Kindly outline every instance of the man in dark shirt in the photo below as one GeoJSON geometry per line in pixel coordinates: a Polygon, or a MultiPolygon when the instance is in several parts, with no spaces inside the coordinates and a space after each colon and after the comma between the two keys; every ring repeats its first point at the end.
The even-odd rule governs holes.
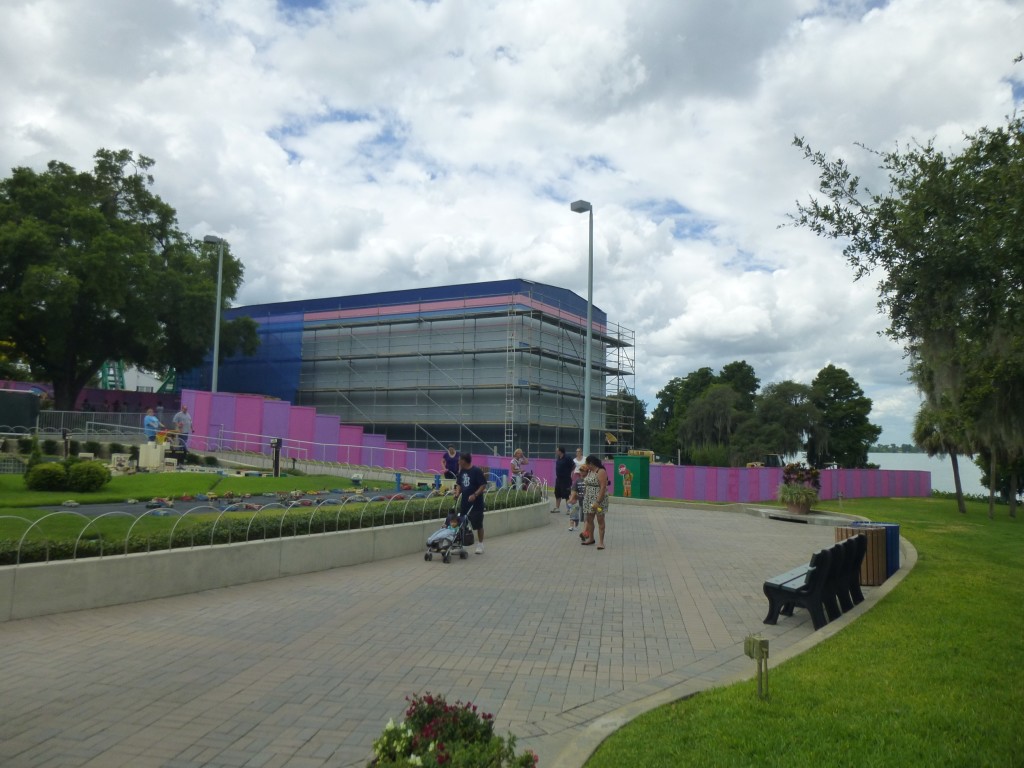
{"type": "Polygon", "coordinates": [[[554,507],[551,512],[556,513],[560,511],[560,504],[564,498],[567,502],[567,512],[568,510],[568,501],[572,488],[572,478],[575,467],[574,460],[566,455],[564,447],[560,446],[556,449],[554,495],[554,507]]]}
{"type": "Polygon", "coordinates": [[[484,495],[487,487],[487,483],[482,471],[472,465],[472,457],[470,453],[464,452],[459,457],[459,469],[456,480],[456,492],[460,498],[462,514],[467,515],[470,523],[476,534],[478,544],[475,551],[478,555],[484,553],[484,495]]]}

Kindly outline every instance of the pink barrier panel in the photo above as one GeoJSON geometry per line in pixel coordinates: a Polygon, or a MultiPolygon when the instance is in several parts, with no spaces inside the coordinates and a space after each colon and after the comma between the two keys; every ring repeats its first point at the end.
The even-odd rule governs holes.
{"type": "Polygon", "coordinates": [[[234,423],[239,426],[239,432],[244,433],[237,435],[236,447],[240,450],[252,452],[266,452],[267,448],[266,441],[259,436],[263,434],[263,397],[250,395],[235,395],[235,406],[234,423]]]}
{"type": "Polygon", "coordinates": [[[211,393],[188,390],[183,390],[182,395],[182,404],[188,406],[193,418],[193,430],[196,436],[190,439],[190,447],[194,450],[209,450],[208,436],[210,435],[210,415],[211,393]]]}
{"type": "MultiPolygon", "coordinates": [[[[783,475],[779,468],[728,468],[661,465],[651,465],[650,490],[651,497],[698,501],[742,503],[774,500],[783,475]]],[[[820,496],[824,500],[839,498],[840,493],[844,498],[893,497],[928,497],[931,492],[930,473],[926,471],[857,469],[822,470],[820,496]]]]}
{"type": "Polygon", "coordinates": [[[338,461],[342,463],[361,465],[365,464],[362,447],[364,434],[362,427],[345,425],[340,425],[338,432],[338,440],[340,445],[338,453],[338,461]]]}

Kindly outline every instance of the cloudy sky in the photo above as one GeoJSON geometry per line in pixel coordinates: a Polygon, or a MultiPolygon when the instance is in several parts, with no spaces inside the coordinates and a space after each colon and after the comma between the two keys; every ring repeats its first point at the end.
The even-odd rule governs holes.
{"type": "Polygon", "coordinates": [[[587,222],[568,203],[583,197],[595,208],[595,304],[636,334],[636,392],[653,409],[657,392],[674,376],[744,358],[765,383],[789,378],[806,383],[829,362],[847,369],[874,400],[873,420],[884,428],[882,442],[907,442],[919,398],[905,380],[901,350],[881,337],[874,278],[855,283],[838,245],[781,225],[816,186],[814,171],[790,144],[796,134],[874,178],[872,157],[855,143],[883,150],[916,139],[954,147],[966,132],[1001,123],[1024,99],[1024,64],[1013,64],[1024,45],[1024,0],[78,0],[2,0],[0,21],[0,172],[58,159],[87,170],[96,148],[127,148],[155,159],[156,191],[178,211],[180,226],[198,237],[211,233],[227,237],[246,267],[246,280],[236,304],[246,304],[515,277],[586,291],[587,222]]]}

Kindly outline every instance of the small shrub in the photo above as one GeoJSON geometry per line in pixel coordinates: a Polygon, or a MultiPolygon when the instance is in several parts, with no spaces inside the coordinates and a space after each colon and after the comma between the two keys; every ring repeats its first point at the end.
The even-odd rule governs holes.
{"type": "Polygon", "coordinates": [[[57,440],[51,439],[45,439],[42,444],[42,451],[44,455],[55,456],[59,454],[59,445],[57,440]]]}
{"type": "Polygon", "coordinates": [[[216,456],[208,455],[204,458],[203,462],[205,466],[212,467],[219,467],[219,462],[216,456]]]}
{"type": "Polygon", "coordinates": [[[537,763],[537,757],[531,750],[517,756],[514,748],[516,739],[510,734],[507,739],[494,735],[492,715],[486,713],[478,714],[476,705],[459,702],[449,705],[443,697],[428,694],[407,699],[410,703],[406,711],[406,720],[398,726],[390,720],[382,734],[374,743],[375,759],[369,764],[378,768],[405,766],[449,766],[453,768],[471,768],[478,766],[521,768],[533,768],[537,763]]]}
{"type": "Polygon", "coordinates": [[[137,445],[132,445],[129,450],[130,459],[133,460],[138,461],[140,452],[140,447],[137,445]]]}
{"type": "Polygon", "coordinates": [[[18,438],[17,442],[19,454],[29,454],[32,450],[35,437],[24,437],[22,438],[18,438]]]}
{"type": "Polygon", "coordinates": [[[68,443],[68,451],[69,455],[76,455],[81,452],[81,445],[80,441],[76,440],[70,440],[68,443]]]}
{"type": "Polygon", "coordinates": [[[108,446],[111,455],[119,453],[126,453],[124,445],[118,442],[111,442],[108,446]]]}
{"type": "MultiPolygon", "coordinates": [[[[29,448],[25,452],[29,454],[29,458],[26,467],[26,473],[30,472],[35,466],[43,461],[42,453],[37,436],[33,435],[29,440],[29,448]]],[[[20,446],[21,441],[18,442],[20,446]]]]}
{"type": "Polygon", "coordinates": [[[25,477],[26,485],[30,491],[55,491],[66,490],[68,477],[65,466],[61,463],[48,462],[50,463],[40,463],[30,468],[25,477]]]}
{"type": "Polygon", "coordinates": [[[110,481],[111,477],[109,470],[102,461],[83,461],[73,464],[69,469],[67,475],[68,489],[78,492],[93,492],[99,490],[110,481]]]}
{"type": "MultiPolygon", "coordinates": [[[[91,440],[85,443],[85,452],[91,453],[98,458],[102,452],[102,445],[99,441],[91,440]]],[[[72,451],[77,455],[78,451],[72,451]]]]}

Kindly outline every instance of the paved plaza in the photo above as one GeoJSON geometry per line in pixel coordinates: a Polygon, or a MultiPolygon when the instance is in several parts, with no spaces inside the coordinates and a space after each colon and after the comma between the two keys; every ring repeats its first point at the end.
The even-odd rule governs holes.
{"type": "MultiPolygon", "coordinates": [[[[794,524],[733,511],[624,503],[617,498],[609,515],[606,551],[583,545],[560,513],[541,528],[488,540],[486,553],[448,564],[414,555],[336,570],[146,602],[0,624],[0,765],[10,768],[261,766],[365,766],[375,739],[390,717],[400,721],[408,694],[431,692],[473,703],[495,716],[498,733],[514,732],[519,746],[537,751],[542,768],[579,766],[607,733],[651,706],[715,685],[753,676],[755,663],[743,655],[743,637],[756,632],[770,639],[772,665],[835,631],[835,623],[815,633],[804,610],[772,627],[761,623],[768,606],[760,587],[764,579],[806,561],[812,551],[834,543],[831,526],[794,524]]],[[[867,608],[882,590],[867,589],[868,601],[836,624],[840,626],[867,608]]]]}

